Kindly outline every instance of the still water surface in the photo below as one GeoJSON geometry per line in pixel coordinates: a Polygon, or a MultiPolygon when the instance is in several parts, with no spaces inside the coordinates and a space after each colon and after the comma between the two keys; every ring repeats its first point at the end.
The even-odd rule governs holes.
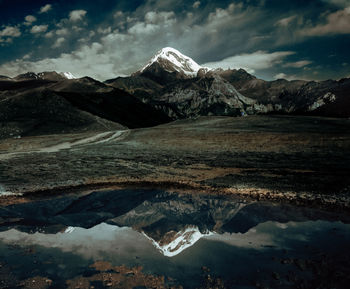
{"type": "Polygon", "coordinates": [[[322,287],[346,288],[350,271],[350,230],[349,219],[339,215],[307,208],[300,208],[263,202],[253,202],[235,198],[201,195],[182,194],[151,190],[123,190],[117,191],[96,192],[86,196],[72,196],[24,204],[14,205],[0,209],[0,263],[11,269],[12,274],[21,280],[34,276],[44,276],[51,279],[56,288],[64,287],[67,280],[80,276],[87,276],[91,270],[90,265],[97,261],[106,261],[115,266],[124,265],[129,267],[142,266],[144,273],[165,276],[167,284],[180,284],[186,288],[198,288],[203,285],[203,276],[210,274],[211,278],[222,278],[227,288],[301,288],[322,287]]]}

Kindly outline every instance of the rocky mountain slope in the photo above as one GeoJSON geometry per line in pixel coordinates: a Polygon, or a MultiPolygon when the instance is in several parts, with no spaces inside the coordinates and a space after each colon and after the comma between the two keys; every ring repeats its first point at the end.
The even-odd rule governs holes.
{"type": "Polygon", "coordinates": [[[69,72],[63,72],[59,73],[55,71],[44,71],[46,72],[37,73],[39,74],[32,72],[28,72],[17,76],[12,80],[40,80],[38,79],[46,80],[57,81],[67,79],[75,79],[75,77],[69,72]]]}
{"type": "Polygon", "coordinates": [[[0,138],[57,133],[63,133],[87,131],[102,131],[118,129],[128,127],[130,128],[152,126],[170,121],[169,117],[124,91],[106,85],[91,78],[87,77],[76,79],[54,72],[44,72],[39,74],[29,73],[12,78],[0,78],[0,138]]]}
{"type": "Polygon", "coordinates": [[[0,138],[11,137],[17,137],[29,135],[51,134],[107,130],[123,129],[124,127],[117,123],[104,119],[85,111],[71,105],[69,101],[52,91],[40,88],[30,90],[26,92],[20,92],[10,97],[3,99],[0,103],[0,138]]]}
{"type": "Polygon", "coordinates": [[[273,81],[266,81],[259,79],[242,69],[237,70],[216,70],[216,73],[229,82],[241,93],[254,99],[267,107],[270,112],[275,112],[317,115],[325,116],[346,117],[350,117],[350,78],[342,79],[338,81],[330,80],[319,82],[298,80],[288,81],[284,79],[280,79],[273,81]]]}
{"type": "Polygon", "coordinates": [[[174,49],[166,47],[161,50],[142,68],[129,77],[107,80],[106,83],[111,86],[122,89],[142,99],[143,102],[148,103],[165,112],[171,117],[176,119],[180,118],[197,117],[201,115],[221,115],[238,116],[248,113],[256,113],[261,109],[255,100],[249,98],[242,95],[227,81],[219,75],[210,71],[210,69],[199,65],[193,60],[174,49]]]}
{"type": "Polygon", "coordinates": [[[192,59],[184,55],[176,49],[170,47],[166,47],[159,51],[140,71],[136,72],[136,74],[143,74],[149,72],[154,72],[154,68],[158,65],[164,70],[169,73],[173,73],[174,72],[179,74],[183,78],[191,78],[196,77],[199,70],[202,69],[210,70],[209,68],[205,68],[199,65],[192,59]]]}
{"type": "Polygon", "coordinates": [[[142,68],[128,77],[119,77],[102,83],[89,77],[76,78],[69,72],[59,73],[54,71],[38,73],[30,72],[12,78],[0,75],[0,123],[1,127],[0,138],[12,136],[111,129],[117,127],[127,127],[132,128],[153,126],[178,119],[191,118],[214,115],[219,116],[238,116],[250,114],[263,114],[270,113],[319,115],[323,116],[350,117],[350,78],[337,81],[330,80],[321,82],[291,81],[280,79],[273,81],[266,81],[257,78],[242,69],[234,70],[210,69],[199,65],[195,61],[172,48],[167,47],[161,50],[142,68]]]}
{"type": "Polygon", "coordinates": [[[105,82],[109,85],[124,90],[165,112],[171,117],[178,118],[195,117],[201,115],[235,115],[265,113],[307,114],[328,116],[345,117],[350,117],[350,79],[345,79],[338,81],[309,82],[300,80],[290,81],[280,79],[273,81],[266,81],[259,79],[242,69],[236,70],[225,70],[219,69],[213,70],[199,65],[187,56],[172,48],[164,48],[157,53],[143,68],[128,77],[112,79],[105,82]]]}

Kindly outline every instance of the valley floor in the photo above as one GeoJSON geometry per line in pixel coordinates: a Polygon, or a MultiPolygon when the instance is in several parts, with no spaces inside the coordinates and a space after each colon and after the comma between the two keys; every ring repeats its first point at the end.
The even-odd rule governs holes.
{"type": "Polygon", "coordinates": [[[79,191],[88,191],[111,187],[149,187],[220,194],[237,194],[256,199],[266,199],[346,211],[350,211],[350,120],[325,118],[294,116],[250,116],[241,118],[219,117],[204,117],[193,120],[183,120],[150,128],[108,132],[39,136],[0,140],[0,204],[4,205],[12,203],[23,202],[53,194],[61,194],[79,191]]]}

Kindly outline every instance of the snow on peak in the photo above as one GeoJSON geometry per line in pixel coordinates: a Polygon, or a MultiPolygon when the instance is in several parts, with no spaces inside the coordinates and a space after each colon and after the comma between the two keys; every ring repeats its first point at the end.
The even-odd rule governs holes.
{"type": "Polygon", "coordinates": [[[61,72],[60,74],[66,78],[69,79],[76,79],[76,77],[70,72],[61,72]]]}
{"type": "Polygon", "coordinates": [[[69,226],[65,229],[64,233],[68,233],[66,234],[72,233],[75,229],[75,227],[69,226]]]}
{"type": "Polygon", "coordinates": [[[173,237],[171,242],[161,245],[161,240],[158,242],[148,236],[143,232],[143,235],[152,242],[155,247],[166,257],[171,257],[175,256],[179,254],[186,249],[192,246],[199,240],[204,236],[208,236],[214,234],[211,232],[207,232],[209,233],[202,234],[197,226],[190,226],[185,229],[178,232],[173,237]]]}
{"type": "Polygon", "coordinates": [[[178,72],[183,73],[187,76],[192,77],[196,77],[199,70],[205,68],[203,69],[209,70],[209,68],[203,67],[198,64],[192,59],[189,57],[184,55],[176,49],[170,47],[166,47],[157,52],[157,54],[139,71],[142,72],[151,65],[156,62],[162,64],[166,71],[171,72],[177,71],[178,72]]]}

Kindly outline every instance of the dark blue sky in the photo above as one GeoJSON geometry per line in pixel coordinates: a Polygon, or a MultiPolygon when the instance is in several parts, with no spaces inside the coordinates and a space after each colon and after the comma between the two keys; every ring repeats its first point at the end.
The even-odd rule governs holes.
{"type": "Polygon", "coordinates": [[[51,70],[62,71],[69,71],[78,76],[88,75],[101,80],[131,73],[139,69],[160,49],[167,46],[173,47],[192,58],[197,62],[212,67],[235,68],[243,68],[263,79],[272,79],[282,77],[289,79],[309,79],[322,80],[330,78],[337,79],[350,76],[350,0],[288,0],[198,1],[164,0],[132,1],[126,0],[114,1],[60,0],[54,1],[0,0],[0,74],[12,76],[28,71],[38,72],[51,70]]]}

